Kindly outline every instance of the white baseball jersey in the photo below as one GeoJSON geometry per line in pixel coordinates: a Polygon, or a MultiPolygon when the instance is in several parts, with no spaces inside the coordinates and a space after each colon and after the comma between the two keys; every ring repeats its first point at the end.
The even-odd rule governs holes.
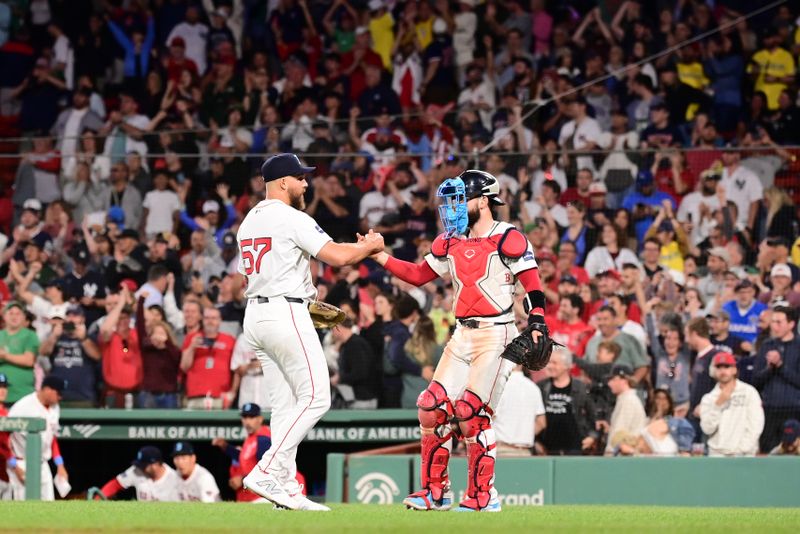
{"type": "Polygon", "coordinates": [[[460,318],[472,317],[483,318],[496,322],[505,322],[513,320],[513,306],[516,277],[521,272],[537,267],[531,243],[519,232],[519,241],[524,240],[524,252],[517,258],[501,257],[497,247],[504,233],[514,225],[504,222],[496,222],[492,228],[485,236],[452,238],[449,248],[444,245],[442,236],[437,237],[432,246],[432,252],[426,255],[424,259],[439,276],[451,275],[456,293],[454,300],[454,314],[460,318]]]}
{"type": "MultiPolygon", "coordinates": [[[[56,405],[47,408],[39,401],[36,391],[23,397],[13,405],[9,412],[8,417],[19,417],[42,418],[46,420],[46,428],[41,434],[42,461],[49,461],[52,457],[52,444],[59,427],[60,407],[56,405]]],[[[26,450],[27,432],[13,432],[10,438],[10,443],[12,452],[16,458],[25,458],[26,450]]]]}
{"type": "Polygon", "coordinates": [[[188,478],[184,479],[179,475],[180,480],[178,490],[179,500],[184,501],[217,502],[221,500],[218,486],[213,476],[207,469],[196,463],[194,470],[188,478]]]}
{"type": "Polygon", "coordinates": [[[268,199],[256,205],[247,215],[239,227],[237,238],[239,245],[240,258],[238,271],[248,278],[246,298],[284,296],[302,298],[314,298],[317,292],[312,283],[309,260],[311,256],[316,256],[325,244],[332,240],[323,229],[308,215],[278,200],[268,199]]]}
{"type": "Polygon", "coordinates": [[[135,486],[137,500],[142,501],[174,502],[181,500],[179,497],[179,488],[182,482],[181,478],[169,465],[164,464],[165,471],[161,478],[157,480],[153,480],[145,476],[141,470],[134,466],[132,466],[116,477],[117,482],[125,489],[135,486]]]}

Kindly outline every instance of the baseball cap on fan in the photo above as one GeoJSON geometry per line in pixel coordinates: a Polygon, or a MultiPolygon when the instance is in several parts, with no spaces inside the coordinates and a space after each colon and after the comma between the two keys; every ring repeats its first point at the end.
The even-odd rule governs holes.
{"type": "Polygon", "coordinates": [[[274,155],[269,158],[262,164],[261,171],[262,176],[265,182],[267,182],[289,176],[302,176],[313,172],[317,167],[308,167],[303,165],[297,155],[289,153],[282,153],[274,155]]]}

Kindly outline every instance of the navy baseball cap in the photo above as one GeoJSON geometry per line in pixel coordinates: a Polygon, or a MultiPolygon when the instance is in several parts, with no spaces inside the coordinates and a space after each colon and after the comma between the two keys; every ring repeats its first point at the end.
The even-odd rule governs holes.
{"type": "Polygon", "coordinates": [[[131,464],[140,469],[143,469],[154,463],[159,463],[163,462],[162,452],[156,447],[152,446],[145,446],[138,450],[135,460],[131,464]]]}
{"type": "Polygon", "coordinates": [[[650,185],[654,182],[654,178],[652,172],[646,169],[639,171],[636,180],[636,187],[644,187],[650,185]]]}
{"type": "Polygon", "coordinates": [[[633,377],[633,373],[632,369],[628,366],[623,364],[615,364],[612,368],[610,374],[606,377],[606,381],[607,381],[615,377],[629,379],[633,377]]]}
{"type": "Polygon", "coordinates": [[[175,444],[172,453],[172,457],[183,455],[194,455],[195,452],[191,443],[184,441],[180,441],[175,444]]]}
{"type": "Polygon", "coordinates": [[[289,153],[281,153],[270,157],[261,165],[261,174],[265,182],[267,182],[288,176],[301,176],[312,172],[317,168],[304,166],[300,161],[297,155],[289,153]]]}
{"type": "Polygon", "coordinates": [[[2,373],[0,373],[0,387],[6,387],[6,389],[9,385],[8,379],[6,374],[2,373]]]}
{"type": "Polygon", "coordinates": [[[66,380],[62,378],[55,375],[48,375],[42,380],[41,388],[48,387],[57,391],[60,393],[66,388],[67,384],[66,380]]]}
{"type": "Polygon", "coordinates": [[[241,417],[256,417],[261,415],[261,409],[259,405],[254,403],[245,403],[242,407],[240,413],[241,417]]]}
{"type": "Polygon", "coordinates": [[[783,426],[782,439],[782,443],[785,445],[790,445],[800,437],[800,421],[794,419],[790,419],[785,422],[783,426]]]}

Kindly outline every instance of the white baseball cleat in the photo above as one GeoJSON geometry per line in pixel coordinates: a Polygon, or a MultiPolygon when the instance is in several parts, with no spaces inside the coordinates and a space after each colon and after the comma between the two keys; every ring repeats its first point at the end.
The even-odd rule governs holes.
{"type": "Polygon", "coordinates": [[[291,497],[274,475],[262,472],[257,465],[243,480],[243,487],[248,490],[268,500],[277,506],[293,510],[300,508],[295,499],[291,497]]]}
{"type": "Polygon", "coordinates": [[[332,510],[323,504],[312,501],[302,494],[298,494],[293,497],[298,506],[296,509],[306,511],[312,511],[327,512],[332,510]]]}

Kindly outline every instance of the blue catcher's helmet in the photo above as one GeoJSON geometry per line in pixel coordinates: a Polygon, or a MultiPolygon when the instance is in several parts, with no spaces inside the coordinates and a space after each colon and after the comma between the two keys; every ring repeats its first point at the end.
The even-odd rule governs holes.
{"type": "Polygon", "coordinates": [[[462,234],[466,233],[468,225],[467,200],[465,186],[464,182],[460,177],[446,179],[437,189],[437,195],[441,200],[441,204],[438,208],[440,217],[445,231],[448,238],[458,234],[462,234]]]}

